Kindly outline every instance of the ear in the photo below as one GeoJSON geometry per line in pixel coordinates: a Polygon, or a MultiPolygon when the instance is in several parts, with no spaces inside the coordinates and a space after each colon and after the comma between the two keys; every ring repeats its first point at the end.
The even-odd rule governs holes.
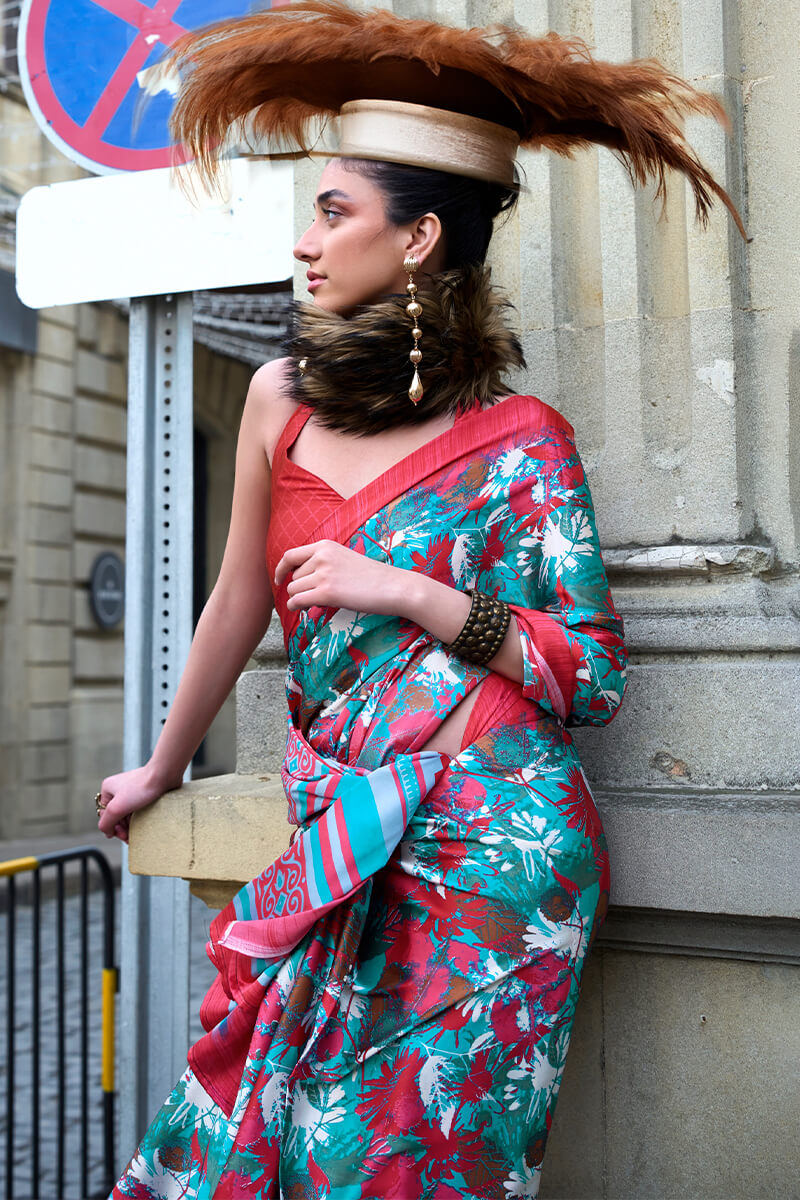
{"type": "Polygon", "coordinates": [[[415,255],[421,267],[432,254],[437,257],[434,252],[443,245],[443,232],[441,222],[438,216],[432,212],[422,215],[410,228],[405,246],[405,253],[415,255]]]}

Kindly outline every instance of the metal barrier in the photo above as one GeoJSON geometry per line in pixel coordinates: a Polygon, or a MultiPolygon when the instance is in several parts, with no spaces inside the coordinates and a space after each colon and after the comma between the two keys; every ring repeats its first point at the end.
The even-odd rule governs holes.
{"type": "Polygon", "coordinates": [[[41,872],[47,868],[55,868],[55,960],[51,974],[56,997],[54,1074],[57,1087],[55,1137],[55,1192],[49,1186],[44,1200],[65,1200],[68,1092],[66,1053],[66,980],[67,952],[65,922],[65,866],[72,862],[80,863],[79,915],[79,949],[75,963],[79,984],[79,1085],[77,1089],[79,1110],[79,1173],[77,1198],[89,1198],[90,1113],[89,1108],[89,862],[98,867],[103,895],[103,949],[101,999],[102,1178],[94,1195],[106,1196],[114,1182],[114,1087],[115,1001],[117,978],[114,951],[114,882],[109,862],[95,847],[78,848],[0,862],[0,877],[6,877],[6,992],[7,1000],[6,1059],[5,1199],[14,1200],[16,1133],[16,1018],[21,989],[17,989],[17,876],[31,872],[30,987],[25,989],[24,1003],[30,1005],[30,1186],[25,1188],[24,1197],[39,1200],[42,1165],[42,883],[41,872]]]}

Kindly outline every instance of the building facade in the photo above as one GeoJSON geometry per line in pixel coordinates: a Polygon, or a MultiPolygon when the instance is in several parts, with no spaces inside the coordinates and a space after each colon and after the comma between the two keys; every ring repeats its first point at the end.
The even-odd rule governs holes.
{"type": "MultiPolygon", "coordinates": [[[[94,796],[103,777],[122,769],[123,621],[107,629],[93,616],[89,584],[93,564],[101,553],[115,553],[124,563],[128,336],[127,304],[123,301],[26,311],[14,294],[15,212],[21,196],[31,187],[78,178],[84,174],[60,154],[38,130],[25,105],[9,51],[0,94],[0,840],[85,831],[95,827],[94,796]]],[[[214,580],[224,549],[232,490],[236,435],[252,368],[271,354],[284,325],[285,295],[197,294],[194,373],[195,619],[214,580]]],[[[208,774],[233,769],[235,754],[235,715],[233,698],[224,707],[205,740],[194,771],[208,774]]]]}

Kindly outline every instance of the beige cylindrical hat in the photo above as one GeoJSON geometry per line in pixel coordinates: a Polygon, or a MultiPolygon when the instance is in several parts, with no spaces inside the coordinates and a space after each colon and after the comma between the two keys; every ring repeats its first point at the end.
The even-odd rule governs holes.
{"type": "Polygon", "coordinates": [[[704,220],[715,196],[726,204],[743,233],[741,221],[729,197],[698,158],[683,134],[683,117],[694,112],[727,121],[718,99],[693,87],[652,60],[612,63],[596,60],[582,41],[552,34],[532,39],[520,28],[458,29],[433,21],[403,18],[385,10],[354,10],[337,0],[304,0],[294,4],[219,23],[178,40],[171,55],[182,81],[173,116],[173,131],[207,177],[213,175],[229,129],[244,122],[257,138],[304,155],[315,151],[311,134],[320,117],[340,117],[340,144],[335,153],[437,169],[507,185],[513,184],[515,156],[520,145],[568,155],[592,142],[610,147],[624,162],[635,184],[653,177],[663,193],[668,169],[681,170],[693,188],[698,216],[704,220]]]}
{"type": "Polygon", "coordinates": [[[338,155],[342,156],[405,163],[510,185],[514,184],[514,165],[520,139],[516,132],[496,123],[463,114],[400,101],[378,100],[358,100],[345,103],[340,110],[338,155]]]}

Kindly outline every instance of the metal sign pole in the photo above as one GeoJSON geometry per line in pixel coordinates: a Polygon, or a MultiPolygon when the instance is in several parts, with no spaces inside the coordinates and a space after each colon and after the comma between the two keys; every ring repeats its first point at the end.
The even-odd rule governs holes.
{"type": "MultiPolygon", "coordinates": [[[[124,685],[124,767],[128,770],[147,762],[165,719],[187,656],[192,636],[193,372],[192,295],[132,299],[130,316],[127,478],[125,672],[124,685]]],[[[185,1068],[189,1025],[189,886],[181,880],[132,876],[123,869],[121,905],[119,1132],[121,1166],[130,1158],[148,1124],[185,1068]]]]}

